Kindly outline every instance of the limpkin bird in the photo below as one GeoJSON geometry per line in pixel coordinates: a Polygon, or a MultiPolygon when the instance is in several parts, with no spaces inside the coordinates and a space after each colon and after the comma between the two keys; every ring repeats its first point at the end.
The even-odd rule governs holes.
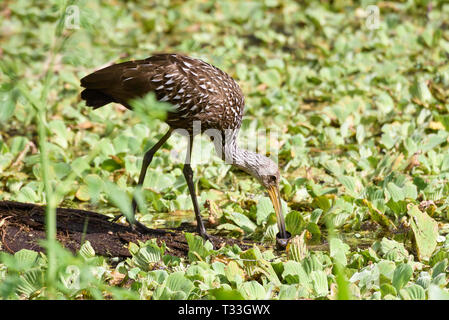
{"type": "MultiPolygon", "coordinates": [[[[157,54],[143,60],[134,60],[111,65],[90,74],[81,79],[81,86],[85,88],[80,95],[87,105],[96,109],[112,102],[119,103],[131,110],[130,100],[144,96],[151,91],[155,93],[157,100],[171,103],[174,108],[167,113],[166,123],[170,126],[168,131],[144,156],[138,183],[141,187],[144,181],[147,169],[156,153],[169,138],[176,129],[184,129],[188,137],[188,149],[183,171],[191,197],[196,218],[198,232],[204,239],[209,239],[201,217],[193,181],[193,173],[190,162],[194,136],[198,133],[214,132],[219,134],[209,134],[217,152],[225,161],[255,177],[267,190],[275,210],[279,232],[277,236],[277,244],[284,247],[290,237],[286,229],[281,205],[279,187],[280,175],[278,167],[272,160],[260,154],[239,148],[237,144],[237,135],[241,125],[244,107],[244,97],[240,88],[233,78],[221,70],[201,60],[178,54],[157,54]],[[201,132],[195,132],[194,127],[195,123],[201,123],[201,132]]],[[[133,212],[136,212],[136,201],[133,199],[133,212]]],[[[140,227],[144,226],[134,219],[133,223],[140,227]]]]}

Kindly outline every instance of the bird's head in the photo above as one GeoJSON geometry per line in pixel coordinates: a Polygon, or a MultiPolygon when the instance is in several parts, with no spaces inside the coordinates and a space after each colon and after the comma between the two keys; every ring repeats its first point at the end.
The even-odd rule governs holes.
{"type": "Polygon", "coordinates": [[[248,158],[246,164],[246,171],[252,175],[266,188],[273,205],[276,215],[279,232],[276,236],[278,246],[285,247],[291,235],[286,230],[283,212],[282,211],[281,199],[279,187],[280,179],[280,172],[277,164],[269,158],[253,152],[248,158]]]}
{"type": "Polygon", "coordinates": [[[276,163],[270,159],[266,157],[261,156],[261,165],[256,168],[254,175],[262,185],[268,189],[273,188],[278,188],[280,180],[280,174],[279,169],[276,163]]]}

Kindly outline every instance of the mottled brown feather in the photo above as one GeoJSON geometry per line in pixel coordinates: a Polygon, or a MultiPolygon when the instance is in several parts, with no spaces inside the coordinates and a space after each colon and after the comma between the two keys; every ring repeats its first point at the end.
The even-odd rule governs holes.
{"type": "Polygon", "coordinates": [[[200,121],[202,131],[212,128],[220,130],[240,128],[244,105],[244,97],[239,86],[229,75],[217,68],[201,60],[178,54],[158,54],[143,60],[129,61],[112,65],[97,71],[81,79],[81,84],[85,89],[81,96],[89,106],[98,107],[111,102],[117,102],[130,109],[129,100],[144,96],[152,90],[158,100],[168,102],[175,106],[175,110],[169,113],[166,121],[173,129],[182,128],[191,131],[194,121],[200,121]]]}

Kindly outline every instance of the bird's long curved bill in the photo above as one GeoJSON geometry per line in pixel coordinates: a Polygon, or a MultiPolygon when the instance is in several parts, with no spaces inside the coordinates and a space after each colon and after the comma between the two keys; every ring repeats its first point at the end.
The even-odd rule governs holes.
{"type": "Polygon", "coordinates": [[[284,218],[282,210],[281,199],[280,195],[279,188],[275,186],[272,186],[267,188],[268,193],[271,200],[273,204],[273,206],[275,210],[279,232],[280,237],[284,239],[287,239],[287,235],[284,218]]]}

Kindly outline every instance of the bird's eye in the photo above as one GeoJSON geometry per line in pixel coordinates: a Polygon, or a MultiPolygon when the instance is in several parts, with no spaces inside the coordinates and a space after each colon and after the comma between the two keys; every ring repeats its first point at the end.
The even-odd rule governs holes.
{"type": "Polygon", "coordinates": [[[275,183],[277,181],[277,177],[275,175],[272,175],[268,176],[269,181],[273,183],[275,183]]]}

